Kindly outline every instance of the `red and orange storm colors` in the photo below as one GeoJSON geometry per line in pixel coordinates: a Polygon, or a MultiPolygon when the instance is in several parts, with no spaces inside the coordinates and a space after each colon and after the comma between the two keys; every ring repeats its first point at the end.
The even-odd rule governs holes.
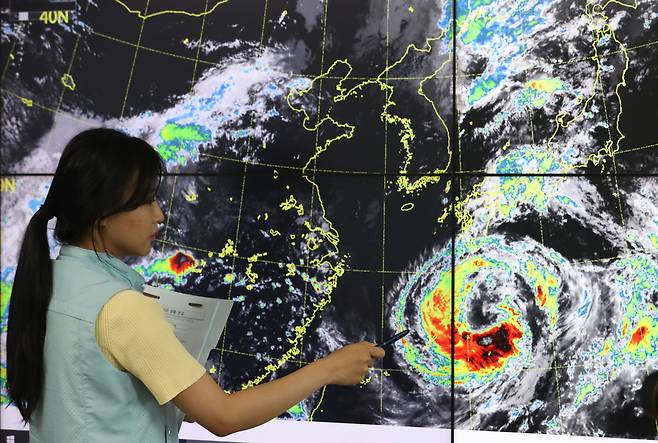
{"type": "Polygon", "coordinates": [[[177,252],[177,253],[170,257],[169,256],[168,262],[171,269],[176,275],[180,275],[184,273],[195,266],[196,262],[194,258],[181,252],[177,252]]]}
{"type": "MultiPolygon", "coordinates": [[[[482,375],[502,369],[507,359],[519,354],[519,350],[516,345],[516,341],[523,336],[522,330],[516,318],[518,314],[513,308],[506,306],[500,306],[511,314],[508,319],[481,332],[472,332],[464,322],[455,321],[454,344],[455,371],[465,371],[478,373],[482,375]]],[[[437,347],[439,352],[450,357],[451,351],[451,289],[451,272],[445,272],[439,283],[428,297],[423,301],[421,309],[423,326],[437,347]]],[[[455,319],[459,318],[458,312],[461,302],[472,289],[472,284],[466,282],[466,278],[476,273],[481,268],[492,264],[480,258],[471,258],[455,267],[456,286],[455,291],[455,319]]],[[[456,375],[456,382],[459,383],[460,377],[456,375]]]]}

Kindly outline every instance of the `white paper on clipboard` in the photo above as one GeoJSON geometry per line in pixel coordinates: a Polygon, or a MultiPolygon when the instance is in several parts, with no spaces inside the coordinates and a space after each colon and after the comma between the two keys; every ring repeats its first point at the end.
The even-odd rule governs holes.
{"type": "Polygon", "coordinates": [[[150,286],[145,284],[142,291],[146,296],[155,297],[164,310],[166,320],[174,326],[174,334],[192,356],[204,366],[211,350],[216,346],[229,316],[233,303],[232,301],[191,295],[150,286]]]}

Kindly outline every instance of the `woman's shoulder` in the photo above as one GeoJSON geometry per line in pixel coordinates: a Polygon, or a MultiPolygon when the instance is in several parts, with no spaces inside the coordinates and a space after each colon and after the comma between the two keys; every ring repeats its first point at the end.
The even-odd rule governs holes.
{"type": "Polygon", "coordinates": [[[113,295],[105,304],[102,310],[107,314],[122,315],[127,314],[131,316],[138,312],[143,314],[148,313],[160,317],[163,311],[161,307],[157,302],[138,291],[133,289],[124,289],[113,295]]]}

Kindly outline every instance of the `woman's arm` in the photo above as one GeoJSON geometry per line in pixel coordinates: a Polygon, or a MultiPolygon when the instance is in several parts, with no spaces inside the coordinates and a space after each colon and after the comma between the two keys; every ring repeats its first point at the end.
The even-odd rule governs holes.
{"type": "Polygon", "coordinates": [[[384,351],[370,343],[365,342],[346,346],[323,358],[279,379],[231,394],[226,394],[208,374],[204,374],[199,380],[172,399],[173,403],[186,414],[188,420],[192,419],[216,435],[222,436],[259,425],[281,414],[326,384],[356,384],[363,380],[374,359],[384,357],[384,351]]]}

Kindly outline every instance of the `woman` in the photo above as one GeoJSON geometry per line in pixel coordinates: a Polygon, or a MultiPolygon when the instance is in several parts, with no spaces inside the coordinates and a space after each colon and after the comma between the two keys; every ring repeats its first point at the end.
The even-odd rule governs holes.
{"type": "Polygon", "coordinates": [[[143,278],[119,259],[124,257],[148,255],[163,214],[154,197],[164,168],[156,151],[146,142],[111,129],[94,129],[80,133],[70,141],[63,152],[44,203],[31,219],[24,235],[11,296],[7,340],[7,386],[10,397],[29,426],[31,442],[73,443],[78,442],[176,442],[183,411],[188,421],[196,421],[214,434],[222,436],[261,424],[281,414],[325,384],[355,384],[363,380],[374,359],[383,357],[385,351],[367,342],[349,345],[280,379],[228,395],[214,381],[177,340],[159,305],[141,294],[143,278]],[[56,217],[55,236],[62,245],[59,257],[51,262],[46,231],[49,218],[56,217]]]}

